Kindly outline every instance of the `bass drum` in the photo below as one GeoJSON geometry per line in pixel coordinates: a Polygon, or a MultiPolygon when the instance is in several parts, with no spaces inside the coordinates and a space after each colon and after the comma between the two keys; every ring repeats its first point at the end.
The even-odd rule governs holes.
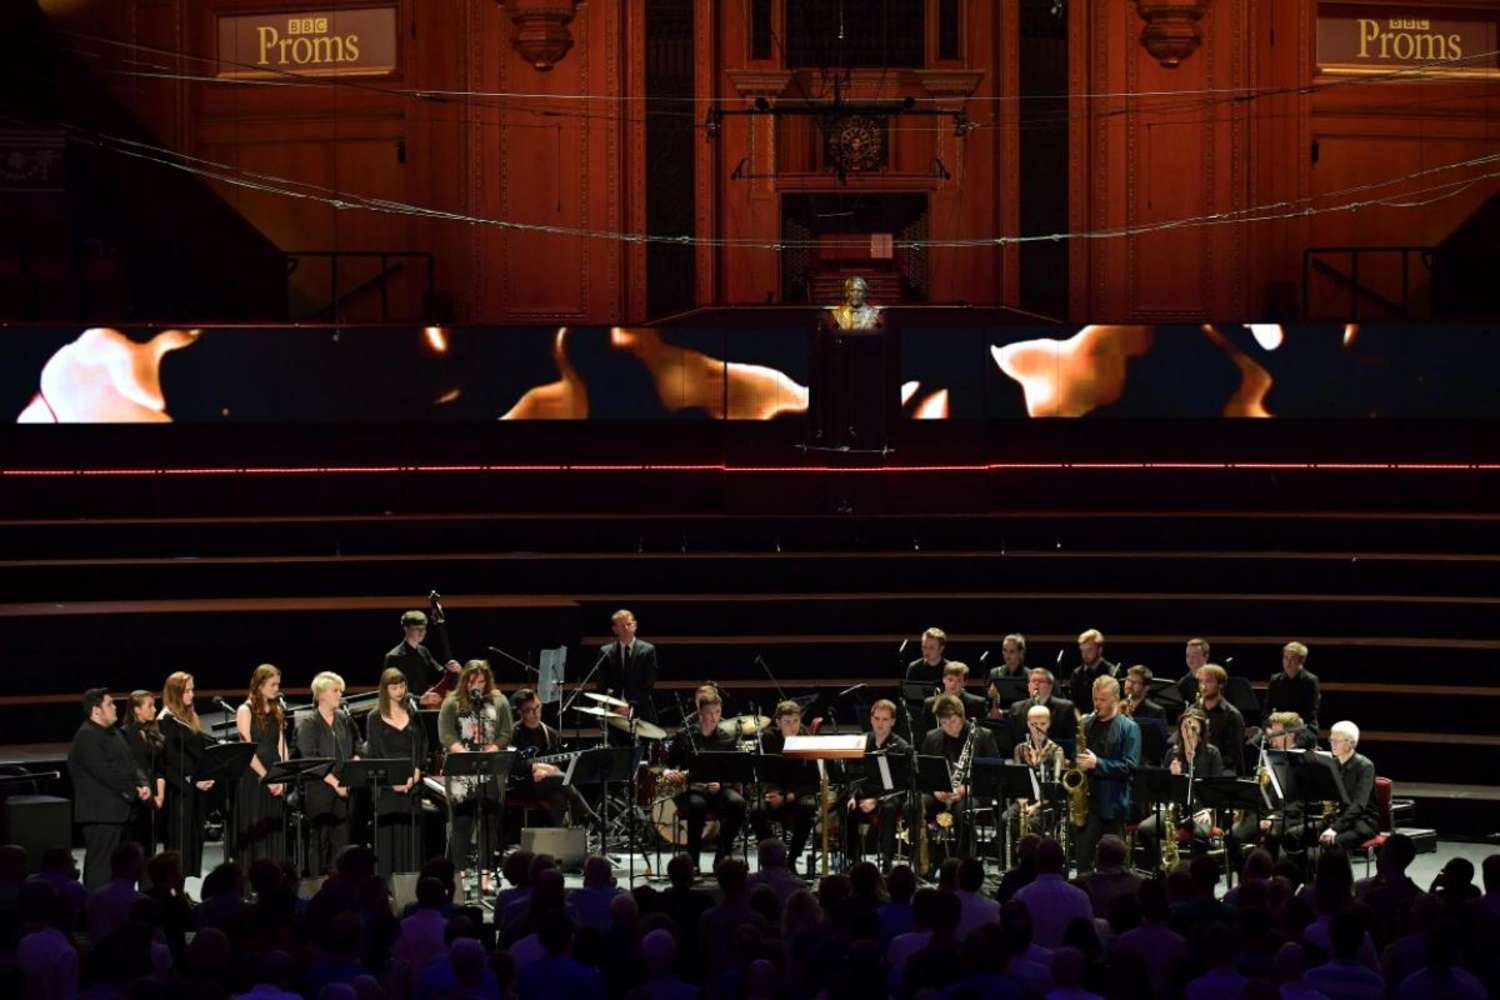
{"type": "MultiPolygon", "coordinates": [[[[651,806],[651,821],[662,845],[685,848],[687,844],[686,816],[680,812],[672,796],[664,796],[657,799],[651,806]]],[[[704,825],[703,842],[704,846],[716,846],[719,832],[719,820],[709,818],[704,825]]]]}

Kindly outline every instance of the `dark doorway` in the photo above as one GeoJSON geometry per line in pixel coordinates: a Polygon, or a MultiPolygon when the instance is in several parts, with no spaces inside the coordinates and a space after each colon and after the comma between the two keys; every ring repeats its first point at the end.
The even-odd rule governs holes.
{"type": "MultiPolygon", "coordinates": [[[[692,236],[695,231],[695,131],[692,125],[692,103],[682,100],[694,95],[693,0],[646,0],[646,228],[655,236],[692,236]]],[[[652,242],[646,248],[648,317],[659,318],[688,310],[695,305],[695,253],[692,245],[652,242]]]]}
{"type": "Polygon", "coordinates": [[[782,301],[825,304],[842,300],[842,284],[846,277],[857,272],[869,282],[871,301],[879,305],[927,301],[929,285],[928,260],[925,248],[895,247],[889,257],[875,255],[872,237],[890,236],[893,243],[925,240],[928,233],[928,195],[921,193],[837,193],[785,194],[782,199],[782,239],[788,245],[782,256],[782,301]]]}
{"type": "MultiPolygon", "coordinates": [[[[1068,88],[1067,6],[1051,0],[1022,0],[1020,13],[1019,66],[1021,96],[1020,129],[1020,231],[1022,235],[1048,235],[1068,231],[1068,101],[1066,95],[1068,88]]],[[[1021,307],[1050,316],[1066,317],[1069,303],[1069,242],[1045,240],[1021,244],[1020,266],[1021,307]]]]}

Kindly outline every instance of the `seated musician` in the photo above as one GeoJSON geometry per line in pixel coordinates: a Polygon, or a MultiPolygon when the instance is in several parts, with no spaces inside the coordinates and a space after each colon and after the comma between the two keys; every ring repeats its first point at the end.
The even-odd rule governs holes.
{"type": "MultiPolygon", "coordinates": [[[[1207,716],[1199,709],[1190,707],[1180,715],[1176,736],[1164,757],[1164,763],[1173,775],[1189,775],[1193,778],[1221,777],[1226,772],[1220,751],[1206,739],[1208,724],[1207,716]]],[[[1213,810],[1195,808],[1191,815],[1179,803],[1177,829],[1169,833],[1181,843],[1190,844],[1190,854],[1206,853],[1214,825],[1213,810]]],[[[1155,809],[1137,826],[1137,838],[1148,859],[1159,867],[1159,843],[1162,827],[1167,823],[1168,805],[1162,804],[1160,826],[1155,809]]]]}
{"type": "MultiPolygon", "coordinates": [[[[970,728],[963,703],[957,696],[943,694],[936,699],[933,710],[938,725],[924,736],[921,748],[921,755],[942,756],[952,765],[958,764],[965,747],[972,737],[969,759],[1000,756],[993,734],[976,723],[970,728]]],[[[951,812],[957,848],[960,853],[972,853],[972,846],[965,843],[971,831],[964,829],[961,821],[969,791],[966,782],[958,782],[952,790],[924,794],[925,813],[929,823],[936,821],[939,813],[951,812]]]]}
{"type": "Polygon", "coordinates": [[[950,696],[957,698],[962,702],[967,717],[976,720],[984,718],[988,710],[988,702],[984,697],[965,691],[969,670],[967,665],[958,661],[948,661],[942,671],[942,688],[936,695],[925,702],[924,707],[922,728],[927,731],[937,727],[937,721],[934,715],[934,705],[939,697],[950,696]]]}
{"type": "Polygon", "coordinates": [[[1025,664],[1026,642],[1024,635],[1012,632],[1003,639],[1001,648],[1003,663],[990,671],[987,693],[990,701],[989,718],[993,720],[1002,719],[1002,712],[1009,710],[998,684],[1006,678],[1027,678],[1029,671],[1025,664]]]}
{"type": "Polygon", "coordinates": [[[765,758],[760,774],[765,802],[751,811],[750,819],[757,841],[771,837],[771,819],[779,820],[791,833],[789,857],[793,874],[797,874],[798,861],[803,855],[817,814],[819,783],[816,765],[813,761],[782,757],[786,738],[802,734],[801,705],[791,700],[777,704],[775,718],[776,730],[766,735],[762,742],[765,758]]]}
{"type": "MultiPolygon", "coordinates": [[[[1036,770],[1039,787],[1058,783],[1065,756],[1062,747],[1050,738],[1051,713],[1043,704],[1030,707],[1027,716],[1027,739],[1015,746],[1014,761],[1036,770]]],[[[1028,832],[1049,835],[1056,832],[1056,823],[1042,813],[1043,801],[1016,800],[1009,811],[1009,820],[1018,821],[1023,811],[1027,818],[1028,832]]]]}
{"type": "MultiPolygon", "coordinates": [[[[1305,834],[1304,807],[1299,801],[1289,801],[1277,810],[1243,810],[1236,814],[1235,821],[1226,838],[1226,846],[1231,862],[1236,865],[1245,846],[1264,846],[1274,859],[1282,849],[1298,853],[1305,834]]],[[[1266,742],[1268,747],[1275,750],[1308,749],[1315,745],[1316,735],[1311,733],[1312,744],[1308,745],[1309,731],[1300,715],[1294,712],[1276,712],[1266,719],[1266,742]]]]}
{"type": "Polygon", "coordinates": [[[1375,771],[1373,763],[1366,757],[1356,752],[1359,739],[1359,729],[1353,722],[1345,720],[1335,724],[1330,731],[1329,742],[1348,802],[1336,811],[1332,821],[1320,832],[1319,841],[1323,846],[1337,845],[1347,851],[1356,849],[1378,831],[1378,817],[1374,800],[1375,771]]]}
{"type": "Polygon", "coordinates": [[[865,752],[861,768],[850,790],[848,821],[846,827],[846,849],[850,857],[862,857],[862,827],[872,823],[878,823],[882,866],[888,869],[894,860],[897,821],[906,799],[904,790],[886,791],[879,766],[880,756],[870,756],[880,751],[892,756],[909,753],[909,744],[894,733],[896,703],[882,698],[871,707],[870,732],[866,735],[865,752]]]}
{"type": "Polygon", "coordinates": [[[574,785],[564,785],[564,770],[555,763],[534,759],[560,753],[562,749],[561,735],[542,721],[542,702],[534,690],[528,688],[516,691],[512,703],[519,717],[511,745],[520,752],[513,769],[510,790],[521,796],[546,801],[550,826],[563,826],[569,806],[574,822],[587,824],[597,829],[603,823],[574,785]]]}
{"type": "Polygon", "coordinates": [[[669,753],[669,770],[662,776],[669,782],[688,782],[686,790],[673,797],[678,811],[687,817],[687,853],[696,868],[699,864],[704,828],[711,808],[720,820],[720,832],[714,865],[730,855],[746,814],[745,799],[736,789],[716,782],[696,782],[691,780],[694,759],[699,752],[733,752],[739,748],[734,734],[721,729],[723,707],[721,695],[711,688],[700,688],[696,698],[697,721],[674,740],[669,753]]]}
{"type": "Polygon", "coordinates": [[[1074,703],[1068,699],[1054,696],[1055,680],[1053,673],[1045,668],[1033,668],[1028,675],[1028,687],[1029,697],[1012,705],[1011,710],[1012,726],[1018,744],[1025,739],[1028,714],[1032,706],[1042,705],[1048,708],[1051,721],[1051,734],[1055,739],[1065,742],[1071,741],[1076,737],[1077,714],[1074,703]]]}

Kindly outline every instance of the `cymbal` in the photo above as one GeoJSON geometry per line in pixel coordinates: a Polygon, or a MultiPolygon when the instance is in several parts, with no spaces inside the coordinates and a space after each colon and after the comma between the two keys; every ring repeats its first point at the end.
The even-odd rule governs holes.
{"type": "Polygon", "coordinates": [[[606,694],[591,692],[584,692],[584,696],[588,698],[603,704],[619,708],[628,708],[630,703],[606,694]]]}
{"type": "Polygon", "coordinates": [[[641,739],[662,740],[668,737],[668,732],[656,724],[643,720],[636,720],[632,728],[632,720],[622,716],[612,714],[608,721],[609,726],[625,732],[633,730],[641,739]]]}
{"type": "Polygon", "coordinates": [[[767,729],[771,723],[771,718],[763,715],[741,715],[722,720],[717,728],[728,734],[748,737],[767,729]]]}
{"type": "Polygon", "coordinates": [[[608,709],[591,706],[574,706],[572,711],[603,718],[608,718],[617,717],[616,713],[608,709]]]}

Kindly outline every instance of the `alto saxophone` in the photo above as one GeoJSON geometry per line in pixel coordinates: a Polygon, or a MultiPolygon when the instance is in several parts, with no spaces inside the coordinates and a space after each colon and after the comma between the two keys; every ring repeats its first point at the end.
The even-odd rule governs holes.
{"type": "Polygon", "coordinates": [[[1062,769],[1061,782],[1068,795],[1068,815],[1070,824],[1077,830],[1087,825],[1089,814],[1089,792],[1086,775],[1076,764],[1077,755],[1087,750],[1086,739],[1086,725],[1080,725],[1078,732],[1077,746],[1074,763],[1062,769]]]}

